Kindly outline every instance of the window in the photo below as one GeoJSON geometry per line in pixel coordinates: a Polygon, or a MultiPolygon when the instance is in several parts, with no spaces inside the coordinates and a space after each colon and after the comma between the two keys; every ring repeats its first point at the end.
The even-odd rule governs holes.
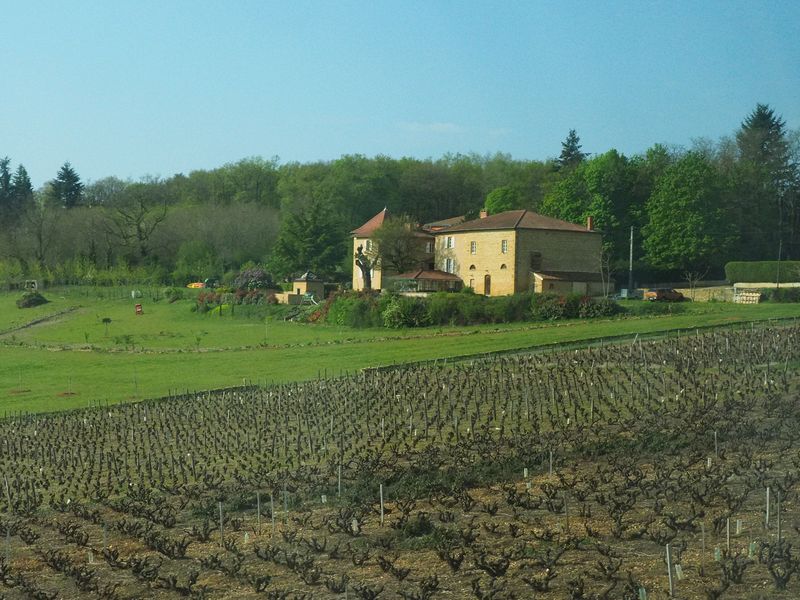
{"type": "Polygon", "coordinates": [[[445,248],[448,249],[452,249],[454,246],[454,240],[453,236],[447,236],[445,240],[445,248]]]}
{"type": "Polygon", "coordinates": [[[448,273],[454,273],[454,260],[451,258],[446,258],[445,261],[445,268],[444,270],[448,273]]]}
{"type": "Polygon", "coordinates": [[[473,264],[469,266],[469,270],[472,271],[476,269],[475,265],[473,264]]]}
{"type": "Polygon", "coordinates": [[[425,249],[426,253],[433,253],[434,251],[434,244],[431,240],[426,243],[425,249]]]}
{"type": "Polygon", "coordinates": [[[367,238],[365,246],[367,252],[371,251],[372,247],[372,242],[369,238],[368,240],[367,238]]]}
{"type": "Polygon", "coordinates": [[[531,252],[530,262],[531,270],[537,271],[542,269],[542,254],[539,252],[531,252]]]}
{"type": "Polygon", "coordinates": [[[474,288],[474,278],[470,278],[472,279],[469,279],[469,283],[468,287],[475,289],[474,288]]]}
{"type": "Polygon", "coordinates": [[[506,253],[508,253],[508,240],[502,240],[501,243],[501,252],[505,254],[506,253]]]}
{"type": "Polygon", "coordinates": [[[475,241],[471,241],[470,244],[470,254],[476,254],[477,250],[477,242],[475,241]]]}
{"type": "Polygon", "coordinates": [[[501,264],[500,269],[503,270],[507,269],[507,265],[505,264],[501,264]]]}

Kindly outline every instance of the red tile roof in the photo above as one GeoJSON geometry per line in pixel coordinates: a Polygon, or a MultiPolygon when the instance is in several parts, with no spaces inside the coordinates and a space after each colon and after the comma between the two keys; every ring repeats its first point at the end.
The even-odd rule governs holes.
{"type": "Polygon", "coordinates": [[[422,227],[423,230],[433,232],[449,228],[460,223],[464,222],[464,216],[458,216],[447,219],[444,219],[437,221],[424,224],[422,227]]]}
{"type": "Polygon", "coordinates": [[[391,279],[403,279],[428,280],[451,281],[462,281],[459,277],[453,274],[437,270],[418,270],[390,276],[391,279]]]}
{"type": "Polygon", "coordinates": [[[439,234],[466,231],[492,230],[523,229],[558,230],[591,233],[599,233],[587,229],[583,226],[546,216],[526,210],[512,210],[454,225],[448,228],[433,232],[439,234]]]}
{"type": "Polygon", "coordinates": [[[388,209],[385,208],[357,229],[351,231],[351,234],[356,237],[370,237],[377,229],[381,227],[388,216],[388,209]]]}

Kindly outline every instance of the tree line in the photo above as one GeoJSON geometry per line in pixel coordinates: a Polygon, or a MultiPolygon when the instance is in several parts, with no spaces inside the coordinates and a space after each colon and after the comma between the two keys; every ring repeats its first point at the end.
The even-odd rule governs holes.
{"type": "Polygon", "coordinates": [[[35,190],[23,165],[13,166],[9,158],[0,159],[0,278],[35,276],[62,281],[88,281],[108,271],[127,272],[157,282],[181,284],[191,280],[225,276],[253,263],[264,265],[279,279],[311,269],[332,279],[349,280],[353,257],[347,233],[384,208],[422,223],[459,215],[474,217],[484,205],[491,213],[520,207],[582,224],[591,215],[596,228],[604,232],[604,264],[611,273],[627,271],[629,236],[633,227],[635,267],[638,279],[683,278],[685,274],[720,276],[727,260],[800,259],[800,131],[788,131],[784,119],[769,106],[759,103],[730,135],[718,140],[697,139],[689,149],[656,144],[640,154],[627,156],[614,149],[592,155],[583,151],[577,131],[569,131],[557,159],[521,160],[504,155],[449,154],[437,159],[393,158],[346,155],[330,162],[282,163],[277,159],[249,158],[214,169],[133,181],[110,177],[84,183],[73,165],[65,163],[53,179],[35,190]]]}

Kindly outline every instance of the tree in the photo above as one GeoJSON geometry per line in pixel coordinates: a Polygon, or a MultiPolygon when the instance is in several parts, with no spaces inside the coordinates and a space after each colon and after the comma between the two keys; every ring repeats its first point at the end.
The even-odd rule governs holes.
{"type": "Polygon", "coordinates": [[[109,206],[113,205],[119,201],[130,182],[122,180],[112,176],[103,178],[85,185],[83,192],[84,203],[88,206],[109,206]]]}
{"type": "Polygon", "coordinates": [[[11,180],[11,190],[17,206],[19,209],[32,201],[34,192],[31,180],[24,166],[19,164],[11,180]]]}
{"type": "Polygon", "coordinates": [[[738,221],[745,234],[741,240],[745,256],[753,258],[775,258],[784,244],[798,252],[798,215],[796,198],[798,174],[798,165],[791,160],[789,143],[785,127],[785,121],[767,105],[759,103],[745,119],[736,135],[736,141],[739,152],[739,162],[737,171],[738,221]]]}
{"type": "Polygon", "coordinates": [[[488,214],[495,214],[519,208],[521,204],[521,199],[519,193],[514,189],[507,186],[494,189],[487,195],[484,207],[488,214]]]}
{"type": "Polygon", "coordinates": [[[375,231],[372,237],[372,248],[369,253],[374,260],[372,266],[379,263],[383,269],[391,270],[395,273],[403,273],[420,267],[427,255],[425,251],[425,245],[429,238],[421,236],[416,227],[416,223],[409,216],[401,216],[387,218],[382,226],[375,231]]]}
{"type": "Polygon", "coordinates": [[[545,214],[575,223],[585,223],[588,217],[592,217],[596,229],[604,232],[605,251],[610,254],[610,263],[627,262],[627,255],[629,228],[633,221],[634,178],[630,163],[625,156],[612,149],[605,153],[583,162],[561,179],[545,197],[540,210],[545,214]]]}
{"type": "Polygon", "coordinates": [[[44,200],[44,198],[40,197],[33,204],[30,210],[24,214],[23,234],[24,246],[29,247],[29,253],[40,268],[46,264],[58,225],[56,213],[44,200]]]}
{"type": "Polygon", "coordinates": [[[695,152],[690,152],[669,168],[658,183],[646,206],[648,222],[644,229],[644,247],[649,263],[657,268],[682,274],[703,273],[710,268],[718,267],[726,261],[726,254],[734,238],[734,232],[724,213],[725,190],[719,174],[705,157],[695,152]]]}
{"type": "Polygon", "coordinates": [[[364,290],[372,290],[372,270],[377,264],[379,260],[379,256],[377,254],[365,253],[362,245],[358,245],[355,255],[355,265],[361,272],[364,283],[364,290]]]}
{"type": "Polygon", "coordinates": [[[557,162],[559,168],[570,168],[575,167],[587,158],[588,154],[581,151],[580,139],[575,129],[571,129],[562,145],[561,153],[557,162]]]}
{"type": "Polygon", "coordinates": [[[81,204],[83,196],[84,185],[81,181],[79,176],[69,162],[66,162],[59,171],[56,177],[51,183],[50,192],[51,200],[54,204],[69,209],[81,204]]]}
{"type": "Polygon", "coordinates": [[[158,189],[151,183],[138,183],[128,186],[113,208],[111,218],[112,225],[109,232],[117,237],[121,243],[128,251],[128,260],[135,265],[147,263],[151,253],[151,237],[167,217],[167,208],[165,199],[158,197],[158,189]]]}
{"type": "Polygon", "coordinates": [[[321,200],[313,200],[304,206],[297,206],[285,216],[280,232],[268,264],[270,270],[280,277],[297,275],[309,270],[321,275],[332,275],[346,253],[343,227],[328,204],[321,200]]]}
{"type": "Polygon", "coordinates": [[[12,220],[13,208],[13,196],[11,182],[10,160],[8,156],[0,159],[0,223],[6,224],[12,220]]]}

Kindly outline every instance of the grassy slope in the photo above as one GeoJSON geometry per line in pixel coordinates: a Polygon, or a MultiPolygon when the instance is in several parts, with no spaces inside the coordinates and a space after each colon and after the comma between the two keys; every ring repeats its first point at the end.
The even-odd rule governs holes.
{"type": "Polygon", "coordinates": [[[1,337],[7,343],[25,344],[0,346],[0,411],[46,411],[70,408],[98,401],[121,402],[129,399],[165,395],[171,390],[196,390],[237,385],[246,379],[254,382],[300,380],[316,377],[319,371],[334,372],[409,361],[449,357],[628,334],[654,332],[709,325],[723,325],[751,320],[800,316],[799,305],[773,305],[745,306],[721,304],[696,304],[680,315],[551,324],[516,324],[415,330],[353,329],[274,322],[267,325],[268,347],[258,347],[265,340],[264,322],[194,314],[189,311],[189,301],[173,304],[145,302],[145,316],[135,317],[130,300],[100,300],[52,296],[52,304],[26,312],[22,320],[11,296],[0,294],[0,331],[14,322],[28,321],[80,303],[81,308],[56,320],[1,337]],[[131,334],[137,351],[130,352],[114,339],[131,334]],[[112,318],[108,338],[101,318],[112,318]],[[96,350],[83,349],[87,340],[96,350]]]}

